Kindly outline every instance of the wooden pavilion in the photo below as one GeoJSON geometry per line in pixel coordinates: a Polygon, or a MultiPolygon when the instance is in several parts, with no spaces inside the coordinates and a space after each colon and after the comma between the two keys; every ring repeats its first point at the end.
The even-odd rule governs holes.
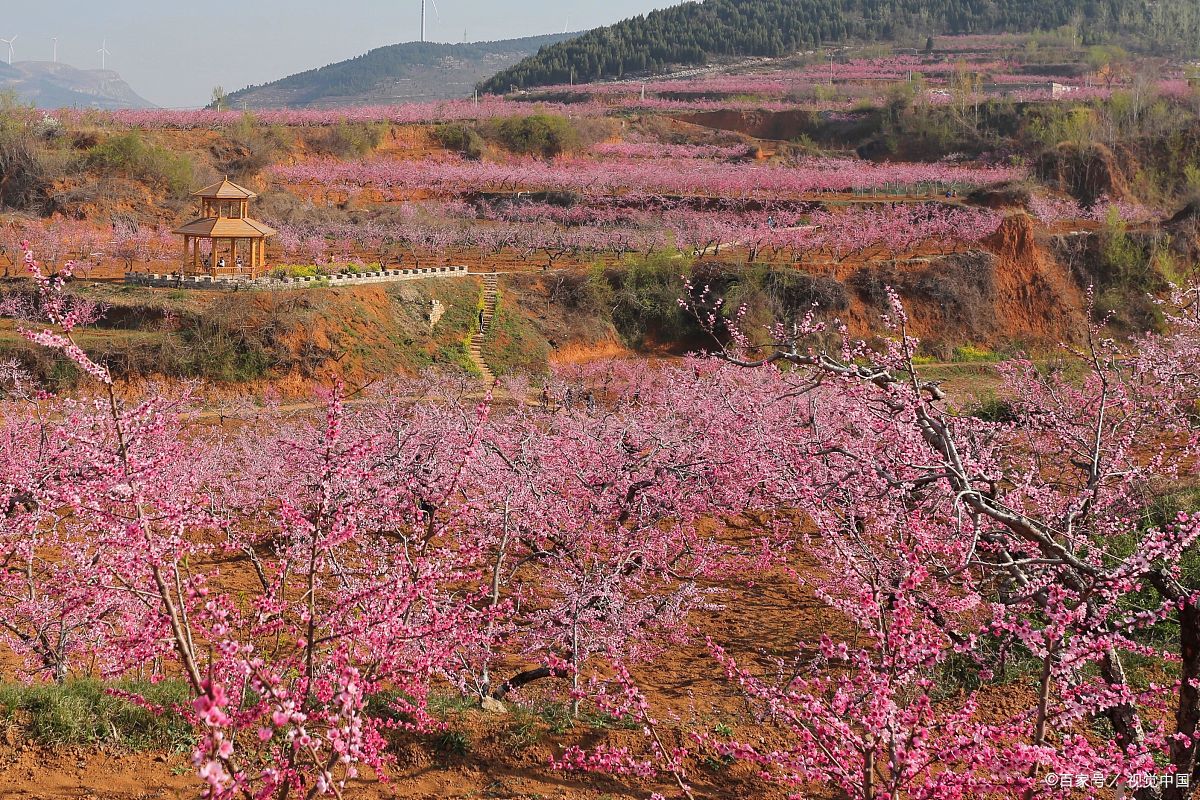
{"type": "Polygon", "coordinates": [[[248,216],[249,201],[258,195],[226,178],[219,182],[194,192],[192,196],[200,198],[200,217],[172,231],[183,237],[183,273],[199,274],[203,271],[213,276],[243,276],[254,280],[266,265],[266,239],[276,233],[274,229],[248,216]],[[211,240],[210,256],[202,258],[199,243],[204,239],[211,240]]]}

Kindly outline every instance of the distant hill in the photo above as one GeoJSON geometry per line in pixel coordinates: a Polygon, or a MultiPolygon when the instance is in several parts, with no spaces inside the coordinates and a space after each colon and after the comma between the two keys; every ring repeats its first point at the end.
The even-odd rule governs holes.
{"type": "Polygon", "coordinates": [[[232,108],[302,107],[331,107],[364,104],[384,104],[416,101],[461,98],[471,94],[477,82],[547,46],[566,40],[579,34],[567,33],[497,41],[454,44],[413,42],[380,47],[351,59],[289,76],[266,84],[251,86],[229,94],[227,99],[232,108]]]}
{"type": "Polygon", "coordinates": [[[777,57],[848,40],[894,40],[903,36],[916,37],[939,34],[1017,32],[1051,29],[1074,22],[1079,25],[1085,43],[1098,41],[1111,34],[1133,37],[1148,45],[1172,51],[1194,53],[1200,44],[1200,2],[1193,0],[904,0],[707,0],[703,3],[691,2],[631,18],[548,47],[480,83],[481,92],[501,94],[517,88],[592,81],[632,74],[651,74],[725,58],[757,56],[777,57]]]}
{"type": "Polygon", "coordinates": [[[96,69],[84,70],[59,62],[33,61],[18,61],[11,65],[0,63],[0,91],[14,91],[20,101],[44,108],[75,107],[105,109],[136,108],[154,108],[153,104],[136,94],[116,71],[96,69]]]}

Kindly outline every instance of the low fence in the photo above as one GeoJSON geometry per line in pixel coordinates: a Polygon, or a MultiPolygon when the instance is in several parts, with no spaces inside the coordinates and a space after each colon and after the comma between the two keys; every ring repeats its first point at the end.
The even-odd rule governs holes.
{"type": "Polygon", "coordinates": [[[324,287],[349,286],[443,277],[460,277],[468,275],[468,267],[463,265],[435,267],[381,270],[351,274],[339,274],[310,277],[262,277],[252,280],[244,277],[199,275],[182,276],[173,274],[127,272],[124,279],[126,284],[151,287],[215,290],[282,290],[324,287]]]}

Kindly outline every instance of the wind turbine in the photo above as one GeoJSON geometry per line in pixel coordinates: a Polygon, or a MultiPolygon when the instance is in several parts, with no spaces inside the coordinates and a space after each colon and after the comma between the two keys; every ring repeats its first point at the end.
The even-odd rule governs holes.
{"type": "Polygon", "coordinates": [[[7,63],[11,66],[13,58],[13,42],[19,37],[15,33],[11,38],[7,39],[0,38],[0,41],[8,45],[8,52],[7,63]]]}
{"type": "MultiPolygon", "coordinates": [[[[426,42],[426,0],[421,0],[421,42],[426,42]]],[[[429,0],[432,4],[437,19],[440,23],[440,14],[435,0],[429,0]]]]}
{"type": "Polygon", "coordinates": [[[52,59],[53,63],[57,63],[57,47],[58,37],[51,37],[52,45],[52,59]]]}
{"type": "Polygon", "coordinates": [[[106,39],[102,39],[102,46],[97,52],[101,55],[102,63],[102,70],[106,68],[106,57],[111,54],[106,47],[106,39]]]}
{"type": "Polygon", "coordinates": [[[563,33],[564,34],[568,32],[569,24],[569,13],[566,17],[564,24],[563,33]]]}

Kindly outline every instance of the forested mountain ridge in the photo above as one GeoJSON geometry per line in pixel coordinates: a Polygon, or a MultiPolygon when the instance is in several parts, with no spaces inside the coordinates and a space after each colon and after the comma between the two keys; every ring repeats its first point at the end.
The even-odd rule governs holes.
{"type": "Polygon", "coordinates": [[[906,36],[1016,32],[1051,29],[1070,24],[1077,26],[1084,43],[1099,41],[1113,35],[1132,37],[1173,52],[1195,52],[1200,40],[1200,4],[1193,0],[911,0],[708,0],[691,2],[633,17],[543,49],[478,85],[481,92],[500,93],[528,87],[619,78],[628,73],[655,73],[674,67],[702,64],[713,58],[758,56],[777,57],[831,43],[852,40],[894,40],[906,36]]]}
{"type": "Polygon", "coordinates": [[[560,42],[578,34],[566,33],[496,41],[463,43],[411,42],[380,47],[354,58],[299,73],[261,85],[251,86],[229,94],[227,100],[233,108],[310,107],[400,102],[460,98],[470,95],[477,81],[536,52],[540,48],[560,42]]]}

